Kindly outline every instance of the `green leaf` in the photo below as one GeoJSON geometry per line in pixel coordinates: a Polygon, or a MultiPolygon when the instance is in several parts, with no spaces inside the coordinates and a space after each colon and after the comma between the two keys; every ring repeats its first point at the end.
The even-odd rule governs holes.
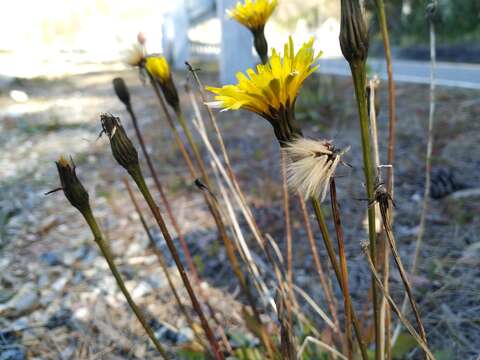
{"type": "Polygon", "coordinates": [[[398,337],[396,342],[392,350],[392,355],[394,359],[403,359],[405,355],[417,346],[417,343],[415,339],[408,333],[401,333],[398,337]]]}

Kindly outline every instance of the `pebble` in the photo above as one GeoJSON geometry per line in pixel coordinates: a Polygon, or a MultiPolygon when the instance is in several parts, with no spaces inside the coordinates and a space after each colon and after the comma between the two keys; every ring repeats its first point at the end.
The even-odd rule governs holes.
{"type": "Polygon", "coordinates": [[[26,283],[17,293],[17,294],[6,303],[0,305],[0,314],[7,316],[16,316],[33,311],[35,309],[40,305],[40,299],[35,284],[31,283],[26,283]]]}

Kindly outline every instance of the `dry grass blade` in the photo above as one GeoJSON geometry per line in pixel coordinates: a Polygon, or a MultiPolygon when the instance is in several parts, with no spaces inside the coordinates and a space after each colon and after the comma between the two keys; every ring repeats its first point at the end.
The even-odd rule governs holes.
{"type": "Polygon", "coordinates": [[[293,289],[301,295],[304,299],[312,308],[326,323],[334,332],[338,333],[339,331],[338,327],[335,324],[328,316],[320,307],[305,291],[294,284],[293,289]]]}
{"type": "Polygon", "coordinates": [[[327,351],[331,354],[334,359],[338,358],[344,360],[348,360],[347,357],[329,345],[311,336],[307,336],[304,341],[298,352],[297,356],[297,360],[301,360],[302,358],[303,352],[305,351],[306,347],[309,343],[312,343],[323,349],[327,351]]]}
{"type": "Polygon", "coordinates": [[[378,287],[382,292],[389,302],[391,307],[398,317],[402,323],[408,331],[431,360],[435,360],[433,353],[429,350],[428,346],[423,340],[409,321],[402,313],[389,294],[387,294],[383,285],[382,281],[375,268],[369,253],[368,244],[363,244],[362,249],[367,259],[368,264],[373,277],[376,282],[378,287]]]}

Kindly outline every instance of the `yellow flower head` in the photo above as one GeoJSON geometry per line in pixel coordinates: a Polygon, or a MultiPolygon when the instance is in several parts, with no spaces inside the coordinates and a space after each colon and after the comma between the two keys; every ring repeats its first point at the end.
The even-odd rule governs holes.
{"type": "Polygon", "coordinates": [[[147,57],[145,66],[148,72],[156,79],[161,83],[165,83],[170,79],[171,75],[169,65],[166,59],[162,56],[153,56],[151,57],[147,57]]]}
{"type": "Polygon", "coordinates": [[[263,28],[276,7],[278,2],[277,0],[246,0],[244,4],[241,2],[237,2],[235,9],[227,10],[227,14],[232,18],[248,28],[253,31],[263,28]]]}
{"type": "Polygon", "coordinates": [[[272,123],[278,139],[282,142],[291,139],[292,132],[294,125],[294,107],[296,98],[303,83],[308,76],[315,72],[318,67],[316,63],[321,53],[315,55],[313,47],[313,37],[295,53],[292,37],[284,47],[283,58],[273,49],[268,62],[264,65],[257,65],[256,72],[252,69],[247,70],[247,74],[237,73],[238,84],[234,85],[227,85],[220,88],[212,87],[207,87],[208,90],[216,94],[215,101],[208,104],[212,107],[219,107],[225,110],[247,109],[260,115],[272,123]],[[283,132],[280,136],[278,132],[283,132]]]}

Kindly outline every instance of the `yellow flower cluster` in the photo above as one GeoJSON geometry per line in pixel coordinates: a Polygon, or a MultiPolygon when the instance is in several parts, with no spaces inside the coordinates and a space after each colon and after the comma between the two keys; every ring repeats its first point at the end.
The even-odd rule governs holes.
{"type": "Polygon", "coordinates": [[[156,79],[162,83],[167,82],[170,78],[170,70],[169,65],[167,61],[164,57],[160,56],[152,56],[146,58],[145,66],[148,72],[156,79]]]}
{"type": "Polygon", "coordinates": [[[247,75],[241,73],[237,74],[238,85],[227,85],[220,88],[212,87],[207,87],[208,90],[216,94],[214,102],[208,104],[213,107],[219,107],[225,110],[235,110],[243,108],[256,113],[268,119],[273,119],[280,109],[293,108],[297,95],[305,79],[319,67],[316,63],[321,54],[315,55],[313,47],[313,37],[295,53],[292,37],[284,47],[283,58],[273,49],[269,62],[264,65],[257,65],[256,72],[252,69],[247,69],[247,75]]]}
{"type": "Polygon", "coordinates": [[[227,14],[232,18],[248,28],[253,31],[263,28],[276,7],[278,2],[275,0],[246,0],[244,4],[240,2],[238,2],[235,8],[231,10],[227,10],[227,14]]]}

